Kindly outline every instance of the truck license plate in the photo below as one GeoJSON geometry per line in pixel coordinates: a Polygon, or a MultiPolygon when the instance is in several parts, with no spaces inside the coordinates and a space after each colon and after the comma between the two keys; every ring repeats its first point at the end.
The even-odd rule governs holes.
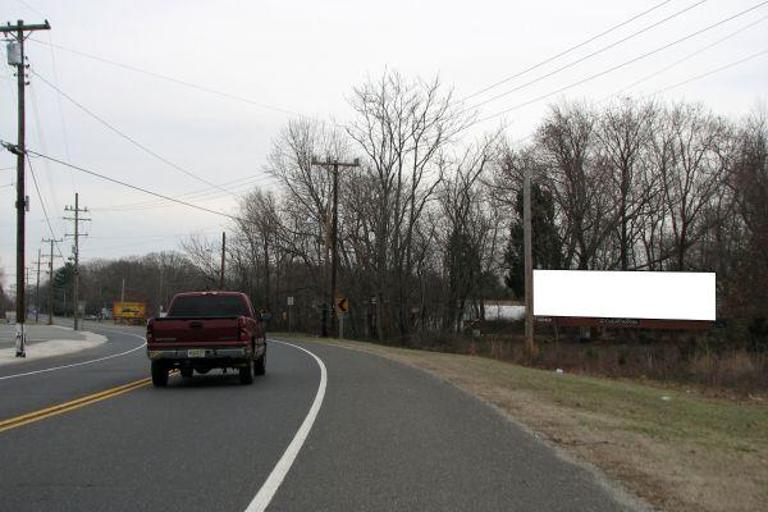
{"type": "Polygon", "coordinates": [[[207,355],[205,349],[191,349],[189,350],[188,351],[188,357],[191,358],[203,358],[207,355]]]}

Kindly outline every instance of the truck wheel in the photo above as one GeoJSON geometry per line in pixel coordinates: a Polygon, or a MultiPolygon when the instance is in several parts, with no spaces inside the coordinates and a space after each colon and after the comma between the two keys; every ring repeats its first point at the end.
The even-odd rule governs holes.
{"type": "Polygon", "coordinates": [[[259,376],[264,376],[266,369],[266,358],[267,356],[266,351],[263,354],[255,363],[255,374],[259,376]]]}
{"type": "Polygon", "coordinates": [[[191,378],[193,375],[193,369],[191,368],[181,368],[180,371],[182,377],[185,378],[191,378]]]}
{"type": "Polygon", "coordinates": [[[154,387],[163,387],[167,386],[169,376],[167,366],[160,361],[152,361],[151,366],[151,371],[152,383],[154,387]]]}
{"type": "Polygon", "coordinates": [[[240,383],[246,385],[252,384],[254,381],[254,365],[253,361],[249,359],[247,362],[246,366],[239,368],[239,373],[240,383]]]}

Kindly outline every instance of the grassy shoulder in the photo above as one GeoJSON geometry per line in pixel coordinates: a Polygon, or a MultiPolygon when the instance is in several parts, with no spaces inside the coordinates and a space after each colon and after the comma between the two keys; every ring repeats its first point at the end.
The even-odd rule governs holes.
{"type": "Polygon", "coordinates": [[[697,391],[653,386],[626,381],[567,374],[529,368],[485,358],[396,348],[368,343],[321,339],[293,334],[276,334],[276,338],[330,344],[375,354],[423,369],[499,407],[516,420],[575,457],[593,464],[653,505],[668,510],[768,510],[768,406],[736,402],[707,397],[697,391]]]}

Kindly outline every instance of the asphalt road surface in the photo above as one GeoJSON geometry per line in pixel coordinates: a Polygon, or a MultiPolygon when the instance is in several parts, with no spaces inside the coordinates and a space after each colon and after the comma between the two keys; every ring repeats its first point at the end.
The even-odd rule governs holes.
{"type": "Polygon", "coordinates": [[[293,346],[270,340],[267,373],[250,386],[240,385],[235,374],[210,374],[187,380],[173,375],[167,389],[155,389],[147,384],[148,366],[140,329],[89,324],[86,328],[108,336],[108,343],[71,355],[0,367],[0,511],[62,510],[130,510],[239,511],[264,509],[279,511],[408,510],[428,511],[469,510],[621,510],[629,508],[587,470],[567,462],[485,404],[423,372],[372,355],[315,344],[293,346]],[[89,397],[59,410],[56,406],[89,397]]]}

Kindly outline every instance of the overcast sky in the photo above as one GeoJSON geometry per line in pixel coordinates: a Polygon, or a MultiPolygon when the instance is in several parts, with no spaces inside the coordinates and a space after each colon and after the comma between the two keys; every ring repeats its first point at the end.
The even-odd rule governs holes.
{"type": "MultiPolygon", "coordinates": [[[[604,52],[483,106],[479,117],[488,116],[532,100],[641,55],[759,4],[766,5],[652,56],[473,127],[475,137],[506,122],[509,137],[523,138],[533,130],[550,103],[565,99],[603,100],[634,82],[726,37],[723,41],[624,92],[641,97],[768,50],[768,3],[757,0],[584,1],[540,0],[535,2],[418,0],[356,1],[166,1],[2,0],[0,21],[51,22],[52,31],[35,33],[31,38],[63,48],[29,41],[26,47],[32,69],[88,109],[168,160],[220,185],[235,181],[231,187],[242,192],[249,186],[273,187],[263,168],[272,140],[293,113],[345,121],[351,117],[347,99],[353,86],[390,68],[409,76],[428,78],[438,74],[460,99],[540,62],[661,3],[658,9],[568,54],[472,99],[478,102],[549,73],[666,18],[673,18],[604,52]],[[71,49],[250,100],[237,101],[79,55],[71,49]]],[[[57,238],[73,230],[61,217],[78,190],[81,204],[90,208],[89,238],[81,243],[81,259],[117,257],[178,248],[180,239],[195,231],[215,238],[227,220],[178,205],[159,207],[153,198],[35,158],[32,162],[57,238]]],[[[28,148],[135,184],[176,196],[208,187],[138,149],[83,112],[33,74],[27,92],[28,148]]],[[[767,99],[768,55],[763,54],[704,78],[659,93],[668,100],[700,101],[718,113],[738,118],[767,99]]],[[[9,285],[15,274],[15,169],[11,153],[0,153],[0,262],[9,285]]],[[[0,139],[16,142],[16,84],[6,64],[4,43],[0,71],[0,139]]],[[[28,227],[27,261],[34,260],[42,237],[51,237],[29,173],[26,187],[31,200],[28,227]]],[[[233,212],[236,198],[211,189],[191,200],[210,208],[233,212]]],[[[61,246],[68,257],[71,240],[61,246]]]]}

